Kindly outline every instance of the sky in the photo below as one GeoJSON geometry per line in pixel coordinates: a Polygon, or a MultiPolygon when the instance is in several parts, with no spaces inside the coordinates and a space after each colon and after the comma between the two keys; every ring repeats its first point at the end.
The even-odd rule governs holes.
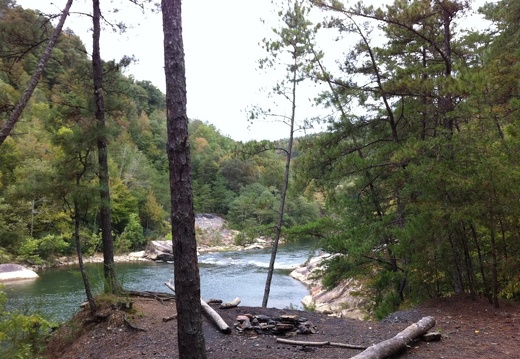
{"type": "MultiPolygon", "coordinates": [[[[271,140],[288,137],[288,127],[280,123],[258,121],[250,127],[248,119],[248,109],[267,96],[261,89],[271,85],[265,81],[265,76],[257,70],[257,61],[265,55],[259,44],[263,38],[270,35],[270,28],[261,23],[260,19],[270,17],[270,0],[190,0],[183,2],[182,14],[183,18],[183,36],[185,52],[188,104],[187,105],[188,117],[213,124],[221,133],[238,141],[269,139],[271,140]]],[[[138,80],[149,80],[165,93],[162,20],[161,14],[142,13],[137,7],[126,1],[125,7],[118,15],[129,26],[125,34],[114,33],[110,30],[101,34],[101,55],[104,60],[120,59],[125,55],[133,55],[139,60],[125,71],[125,75],[131,75],[138,80]]],[[[70,15],[65,24],[65,28],[70,28],[81,38],[89,52],[92,42],[91,23],[89,19],[74,12],[91,12],[91,0],[74,0],[70,15]]],[[[47,13],[57,13],[64,7],[66,0],[44,1],[40,0],[16,0],[17,4],[25,8],[37,9],[47,13]]],[[[104,4],[110,1],[101,1],[102,11],[104,4]]],[[[106,6],[105,11],[112,7],[106,6]]]]}
{"type": "MultiPolygon", "coordinates": [[[[277,17],[270,0],[184,0],[182,6],[183,36],[185,53],[187,88],[187,110],[189,119],[198,119],[214,125],[222,134],[238,141],[287,138],[289,134],[288,126],[278,121],[255,120],[252,126],[248,120],[251,107],[258,104],[265,108],[274,107],[266,93],[277,81],[276,75],[263,72],[258,69],[258,60],[266,55],[260,44],[263,38],[270,37],[277,17]]],[[[138,62],[129,66],[124,73],[138,80],[149,80],[165,93],[162,20],[161,14],[143,13],[129,1],[119,0],[105,0],[101,2],[102,11],[107,13],[107,18],[125,22],[129,29],[122,34],[107,30],[101,34],[101,55],[104,60],[118,60],[127,55],[136,57],[138,62]],[[108,14],[114,7],[120,7],[118,14],[108,14]]],[[[91,0],[75,0],[65,26],[81,38],[88,51],[92,48],[91,18],[78,14],[91,12],[91,0]]],[[[297,115],[302,120],[317,115],[320,111],[312,105],[312,99],[319,89],[310,84],[300,94],[297,115]]],[[[17,4],[25,8],[38,9],[45,13],[58,13],[64,6],[67,0],[16,0],[17,4]]],[[[338,51],[337,43],[331,42],[326,50],[330,53],[338,51]]],[[[485,0],[476,0],[476,4],[482,4],[485,0]]],[[[377,4],[389,1],[371,1],[377,4]]]]}

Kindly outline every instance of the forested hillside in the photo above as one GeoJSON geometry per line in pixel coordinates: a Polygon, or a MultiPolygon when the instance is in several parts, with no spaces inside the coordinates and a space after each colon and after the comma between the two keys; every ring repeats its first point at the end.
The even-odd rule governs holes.
{"type": "MultiPolygon", "coordinates": [[[[314,29],[334,36],[338,47],[344,46],[344,57],[337,60],[335,68],[326,67],[319,41],[305,44],[310,59],[303,76],[327,87],[316,101],[324,110],[319,122],[328,124],[327,131],[298,138],[292,156],[292,168],[282,236],[293,239],[311,236],[328,252],[339,253],[324,274],[324,282],[332,287],[341,279],[354,276],[363,280],[381,316],[404,303],[461,292],[485,296],[491,301],[520,298],[520,181],[519,152],[520,4],[513,0],[504,0],[481,9],[490,24],[485,30],[472,30],[466,22],[470,10],[465,1],[397,1],[385,8],[348,6],[336,1],[295,1],[288,7],[286,27],[295,32],[305,24],[290,15],[304,8],[323,11],[328,19],[314,29]]],[[[62,34],[33,97],[10,137],[0,147],[0,263],[11,261],[37,263],[73,253],[74,216],[80,216],[83,252],[90,253],[100,250],[95,123],[91,61],[80,39],[69,31],[62,34]]],[[[121,252],[142,248],[148,240],[169,237],[168,211],[170,204],[166,149],[165,97],[151,82],[135,80],[122,72],[132,59],[104,62],[104,66],[113,229],[116,249],[121,252]]],[[[200,119],[191,119],[190,134],[195,212],[218,213],[243,234],[241,240],[274,233],[284,174],[286,141],[240,143],[221,135],[218,129],[200,119]]],[[[0,0],[0,125],[5,121],[33,72],[52,28],[47,18],[13,5],[12,1],[0,0]]]]}
{"type": "MultiPolygon", "coordinates": [[[[94,101],[92,94],[92,67],[87,51],[79,38],[69,31],[62,34],[33,97],[11,135],[0,147],[0,263],[18,261],[38,264],[60,256],[75,254],[73,235],[76,210],[80,212],[82,248],[85,255],[101,250],[99,219],[94,101]],[[73,198],[80,199],[80,209],[73,208],[73,198]]],[[[132,59],[125,58],[118,62],[110,61],[104,63],[104,85],[109,143],[110,186],[112,203],[112,218],[116,252],[143,249],[148,240],[170,238],[169,208],[170,204],[166,136],[165,95],[149,81],[138,81],[121,73],[132,59]]],[[[190,122],[190,134],[195,211],[199,213],[215,213],[225,217],[233,228],[243,231],[240,241],[247,241],[257,235],[267,235],[273,231],[285,157],[274,150],[265,150],[265,145],[274,148],[274,144],[244,144],[222,136],[214,126],[195,119],[190,122]]],[[[52,27],[47,19],[33,11],[14,6],[11,1],[2,1],[0,35],[0,124],[5,121],[21,94],[38,61],[52,27]]],[[[287,225],[291,226],[317,219],[319,206],[295,194],[289,202],[287,225]]]]}

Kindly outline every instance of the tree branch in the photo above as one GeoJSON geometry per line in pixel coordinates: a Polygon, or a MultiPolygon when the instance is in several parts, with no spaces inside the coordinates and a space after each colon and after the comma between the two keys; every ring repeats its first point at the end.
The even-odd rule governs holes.
{"type": "Polygon", "coordinates": [[[45,66],[49,59],[52,51],[57,41],[70,10],[73,0],[68,0],[66,5],[63,11],[58,24],[54,30],[52,35],[42,56],[35,72],[31,78],[21,98],[6,122],[0,132],[0,145],[4,142],[11,132],[26,106],[32,95],[37,85],[44,70],[45,66]]]}

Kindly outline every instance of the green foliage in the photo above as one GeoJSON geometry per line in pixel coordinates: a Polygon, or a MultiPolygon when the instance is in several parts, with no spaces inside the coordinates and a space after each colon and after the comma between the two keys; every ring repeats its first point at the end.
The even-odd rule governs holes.
{"type": "Polygon", "coordinates": [[[143,249],[146,243],[145,237],[143,233],[143,228],[140,223],[138,215],[135,213],[130,215],[128,223],[120,237],[124,238],[124,240],[130,242],[130,249],[143,249]]]}
{"type": "Polygon", "coordinates": [[[5,305],[8,299],[0,286],[0,353],[3,358],[24,358],[28,359],[37,358],[43,349],[52,329],[56,327],[55,323],[50,322],[37,313],[29,314],[18,312],[20,311],[6,312],[5,305]]]}
{"type": "Polygon", "coordinates": [[[325,270],[319,275],[322,275],[322,283],[325,288],[330,289],[335,287],[341,280],[354,275],[353,271],[354,267],[348,257],[348,256],[339,255],[327,260],[325,270]]]}
{"type": "Polygon", "coordinates": [[[291,227],[299,225],[302,226],[315,221],[319,218],[320,214],[320,206],[317,202],[309,200],[303,196],[298,196],[296,197],[289,197],[287,201],[286,209],[284,218],[284,222],[287,227],[291,227]]]}
{"type": "Polygon", "coordinates": [[[382,317],[404,301],[465,292],[487,296],[497,303],[497,297],[514,298],[519,293],[514,278],[520,274],[517,264],[519,225],[517,220],[518,206],[518,165],[515,154],[518,149],[518,54],[509,50],[518,48],[520,28],[510,15],[518,12],[518,4],[507,1],[485,7],[485,14],[494,21],[498,33],[461,32],[458,19],[465,9],[466,3],[454,0],[447,9],[433,2],[412,1],[407,3],[397,2],[383,9],[359,6],[348,10],[340,4],[334,4],[329,25],[343,35],[360,40],[347,55],[339,72],[319,74],[330,90],[320,96],[320,103],[330,108],[329,131],[301,140],[300,155],[295,162],[297,170],[296,178],[302,192],[311,191],[323,196],[333,224],[321,233],[326,251],[347,255],[340,261],[330,263],[324,280],[331,286],[345,276],[368,277],[375,297],[377,317],[382,317]],[[373,18],[389,40],[383,44],[372,42],[371,26],[362,22],[367,18],[373,18]],[[356,105],[363,108],[359,111],[350,110],[356,105]]]}
{"type": "Polygon", "coordinates": [[[138,201],[125,184],[121,181],[117,179],[114,179],[111,184],[111,209],[114,229],[120,233],[125,229],[129,222],[132,214],[136,212],[138,208],[138,201]]]}
{"type": "Polygon", "coordinates": [[[28,234],[27,227],[25,222],[26,218],[23,214],[16,211],[17,207],[7,201],[2,197],[0,197],[0,246],[8,250],[11,254],[15,253],[20,241],[28,234]]]}
{"type": "Polygon", "coordinates": [[[377,320],[381,320],[385,318],[389,315],[394,312],[398,309],[402,302],[397,293],[395,292],[389,292],[383,297],[382,301],[378,302],[375,308],[373,315],[377,320]]]}
{"type": "Polygon", "coordinates": [[[245,231],[242,231],[237,234],[234,239],[234,243],[232,244],[236,245],[243,246],[253,242],[253,238],[251,238],[247,235],[245,231]]]}
{"type": "Polygon", "coordinates": [[[24,258],[24,259],[34,263],[37,264],[41,264],[43,260],[39,257],[38,253],[39,241],[36,239],[27,238],[22,244],[18,252],[18,254],[24,258]]]}
{"type": "Polygon", "coordinates": [[[11,254],[4,248],[0,247],[0,264],[9,263],[11,263],[13,259],[11,254]]]}
{"type": "Polygon", "coordinates": [[[168,229],[165,222],[166,214],[164,208],[159,204],[154,192],[149,191],[143,204],[140,209],[142,220],[144,224],[144,229],[147,231],[155,230],[158,233],[157,236],[162,236],[166,234],[168,229]]]}
{"type": "Polygon", "coordinates": [[[301,239],[310,238],[316,238],[321,239],[333,232],[336,224],[330,217],[319,217],[318,219],[305,222],[303,224],[294,226],[286,230],[287,240],[292,241],[296,241],[301,239]]]}
{"type": "Polygon", "coordinates": [[[64,240],[62,236],[50,234],[40,239],[26,238],[19,249],[18,253],[22,258],[41,265],[42,261],[47,260],[55,256],[70,255],[71,253],[71,245],[68,241],[64,240]]]}
{"type": "MultiPolygon", "coordinates": [[[[0,247],[6,250],[6,257],[40,263],[62,255],[72,255],[71,237],[78,222],[82,251],[87,255],[101,250],[99,235],[99,195],[97,149],[98,133],[92,96],[92,65],[81,39],[67,31],[62,33],[53,54],[55,61],[50,64],[17,125],[16,136],[9,137],[0,148],[0,247]]],[[[140,81],[124,76],[121,71],[129,62],[125,59],[119,63],[109,61],[104,63],[105,75],[104,83],[110,181],[111,207],[114,236],[120,251],[142,248],[147,238],[159,238],[169,235],[169,181],[166,145],[165,96],[150,81],[140,81]]],[[[232,225],[244,230],[245,241],[260,235],[273,234],[283,180],[285,154],[278,150],[247,153],[246,148],[259,147],[256,143],[246,146],[222,135],[214,126],[199,120],[192,120],[189,126],[195,211],[216,213],[227,218],[232,225]]],[[[6,6],[2,11],[0,44],[0,123],[7,118],[22,89],[37,65],[44,41],[51,30],[51,22],[34,12],[17,7],[6,6]]],[[[317,205],[295,193],[288,198],[285,229],[314,220],[318,214],[317,205]]],[[[263,143],[270,148],[286,148],[287,142],[263,143]]]]}
{"type": "Polygon", "coordinates": [[[117,255],[121,255],[129,252],[131,248],[132,244],[131,240],[124,235],[124,233],[115,236],[114,243],[114,253],[117,255]]]}
{"type": "Polygon", "coordinates": [[[275,223],[277,216],[277,205],[279,201],[274,193],[259,183],[244,186],[240,192],[240,196],[231,203],[229,213],[231,219],[231,223],[239,230],[267,225],[271,223],[275,223]]]}

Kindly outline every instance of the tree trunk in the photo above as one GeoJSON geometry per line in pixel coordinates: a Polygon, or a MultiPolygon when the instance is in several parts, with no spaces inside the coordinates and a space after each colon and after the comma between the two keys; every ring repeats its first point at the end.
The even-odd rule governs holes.
{"type": "Polygon", "coordinates": [[[476,230],[472,223],[470,224],[470,228],[477,252],[479,263],[480,272],[482,279],[482,285],[484,290],[484,294],[488,300],[490,304],[493,303],[489,285],[487,277],[487,273],[485,269],[485,262],[483,259],[481,248],[476,230]]]}
{"type": "Polygon", "coordinates": [[[294,134],[295,106],[295,102],[296,83],[294,83],[293,92],[293,107],[290,128],[290,136],[286,154],[287,158],[286,159],[283,188],[282,189],[275,235],[272,247],[270,260],[262,304],[263,309],[267,307],[272,279],[279,241],[281,236],[281,232],[283,224],[285,209],[285,204],[289,183],[290,165],[292,153],[294,134]]]}
{"type": "Polygon", "coordinates": [[[272,247],[270,260],[262,304],[263,309],[267,307],[272,279],[279,241],[281,236],[281,232],[283,224],[285,209],[285,205],[289,184],[290,166],[292,158],[292,154],[294,138],[294,130],[296,114],[296,94],[298,81],[297,80],[297,64],[298,58],[294,57],[294,69],[292,75],[292,90],[290,100],[291,98],[291,115],[289,125],[289,141],[287,147],[283,186],[280,197],[280,202],[275,236],[272,247]]]}
{"type": "Polygon", "coordinates": [[[42,56],[34,73],[29,81],[25,90],[22,96],[19,100],[13,111],[4,125],[0,132],[0,145],[4,142],[11,132],[26,106],[32,95],[37,85],[44,70],[45,66],[49,59],[52,51],[57,41],[69,12],[71,6],[74,0],[68,0],[62,13],[58,24],[55,28],[50,38],[46,48],[42,56]]]}
{"type": "MultiPolygon", "coordinates": [[[[495,231],[493,226],[494,224],[490,222],[490,238],[491,244],[492,266],[492,294],[493,304],[495,308],[499,308],[498,293],[499,293],[498,271],[497,250],[495,236],[495,231]]],[[[490,218],[494,218],[494,216],[490,216],[490,218]]]]}
{"type": "Polygon", "coordinates": [[[84,287],[91,313],[95,313],[97,309],[95,302],[93,298],[88,277],[84,268],[83,258],[81,249],[80,230],[80,217],[79,213],[80,211],[78,201],[77,199],[74,199],[74,220],[75,226],[74,233],[76,248],[77,255],[80,272],[82,276],[84,287]]]}
{"type": "Polygon", "coordinates": [[[105,283],[104,288],[105,292],[119,292],[121,287],[117,280],[114,267],[114,247],[112,234],[109,184],[108,163],[106,130],[103,86],[103,71],[100,53],[100,20],[101,16],[99,0],[93,0],[93,51],[92,55],[93,75],[95,104],[96,108],[95,112],[95,116],[98,123],[97,133],[98,165],[99,163],[98,173],[100,192],[100,216],[103,250],[103,262],[105,283]]]}
{"type": "MultiPolygon", "coordinates": [[[[218,313],[207,303],[201,298],[200,301],[202,309],[206,314],[214,323],[222,333],[227,334],[231,334],[231,329],[218,313]]],[[[163,283],[175,293],[175,287],[168,282],[163,283]]],[[[167,321],[164,317],[162,321],[167,321]]],[[[240,302],[239,298],[235,298],[240,302]]],[[[168,320],[172,320],[169,317],[168,320]]],[[[177,315],[174,317],[177,318],[177,315]]]]}
{"type": "Polygon", "coordinates": [[[407,345],[415,339],[427,333],[427,331],[435,326],[435,319],[432,317],[424,317],[416,323],[409,326],[392,338],[379,343],[370,347],[352,358],[350,359],[383,359],[394,355],[407,348],[407,345]]]}
{"type": "Polygon", "coordinates": [[[179,355],[181,359],[193,358],[202,359],[206,358],[205,342],[202,329],[202,316],[200,282],[195,233],[195,219],[194,215],[190,155],[189,150],[186,87],[184,54],[182,32],[181,0],[162,0],[162,5],[166,86],[167,130],[168,139],[167,152],[169,163],[171,202],[171,216],[174,263],[174,279],[177,299],[176,304],[178,316],[178,345],[179,355]]]}

